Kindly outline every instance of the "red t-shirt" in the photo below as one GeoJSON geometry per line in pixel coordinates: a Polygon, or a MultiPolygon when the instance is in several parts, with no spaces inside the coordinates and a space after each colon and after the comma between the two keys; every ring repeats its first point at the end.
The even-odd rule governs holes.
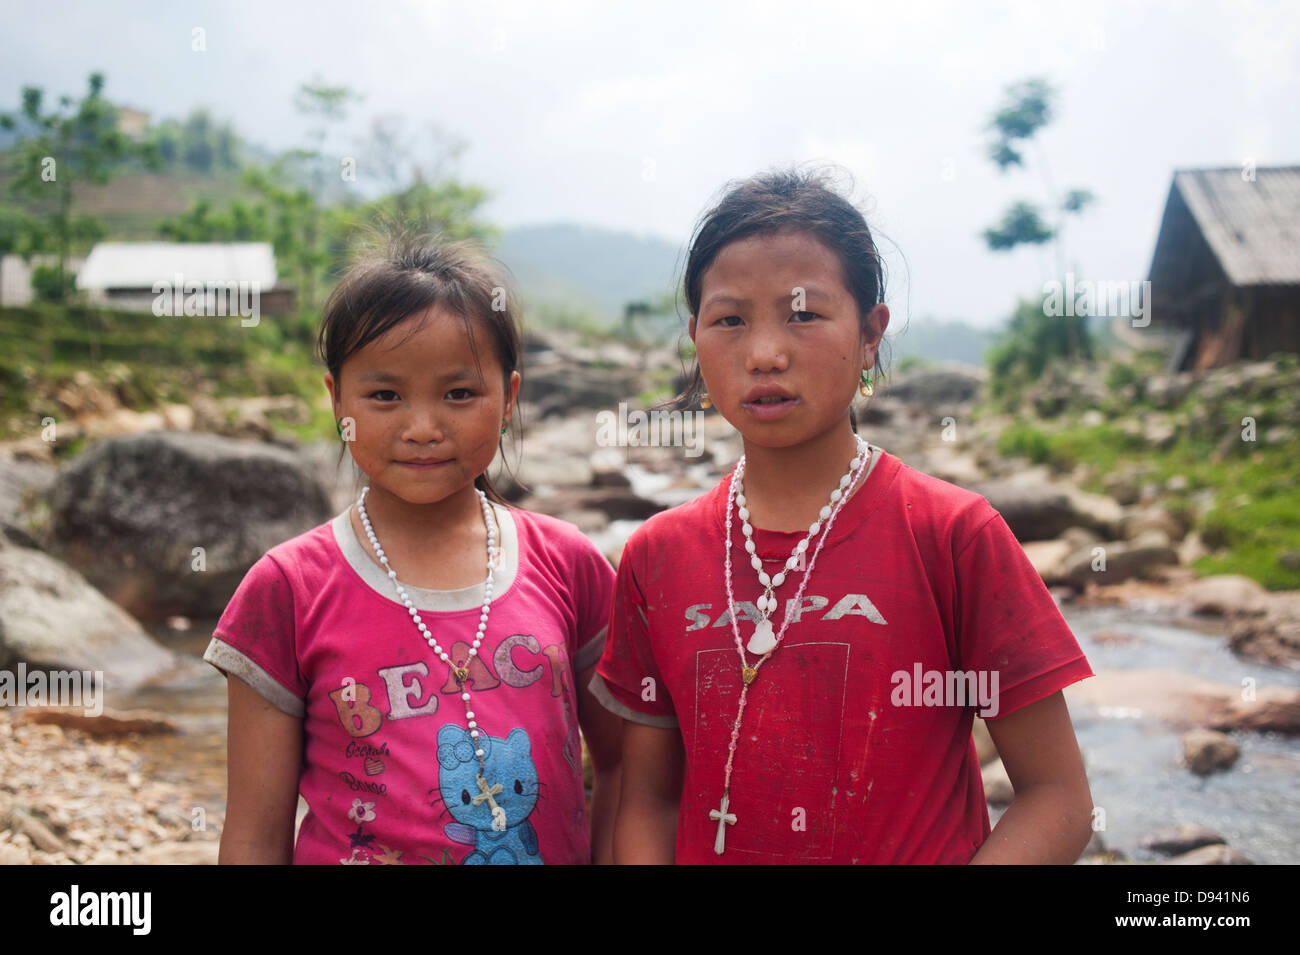
{"type": "MultiPolygon", "coordinates": [[[[778,591],[775,630],[791,610],[798,615],[750,688],[732,773],[724,855],[714,852],[728,744],[742,687],[741,666],[728,616],[723,565],[728,476],[704,496],[651,518],[630,537],[620,563],[607,643],[591,688],[608,708],[633,722],[679,727],[687,756],[676,841],[677,863],[967,863],[991,831],[972,730],[976,711],[999,718],[1093,674],[1072,632],[1002,516],[980,495],[916,471],[876,447],[868,476],[837,517],[797,610],[792,605],[802,574],[795,570],[778,591]]],[[[753,632],[759,584],[745,553],[739,519],[733,514],[733,587],[742,642],[753,632]]],[[[769,573],[779,570],[804,533],[755,530],[753,539],[769,573]]]]}

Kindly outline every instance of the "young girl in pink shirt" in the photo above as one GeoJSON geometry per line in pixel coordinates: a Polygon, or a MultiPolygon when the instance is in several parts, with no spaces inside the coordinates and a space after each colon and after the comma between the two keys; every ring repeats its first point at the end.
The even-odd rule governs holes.
{"type": "Polygon", "coordinates": [[[472,245],[400,240],[381,256],[361,260],[339,282],[325,308],[318,340],[338,429],[367,485],[347,509],[325,524],[272,548],[246,575],[216,628],[205,658],[229,676],[228,804],[219,857],[222,863],[394,864],[570,864],[609,860],[617,785],[619,720],[594,702],[587,689],[604,642],[614,574],[608,562],[572,524],[505,505],[485,475],[509,426],[520,384],[520,343],[512,297],[472,245]],[[594,772],[590,819],[584,806],[581,730],[589,746],[594,772]],[[309,806],[295,842],[294,823],[299,794],[309,806]]]}

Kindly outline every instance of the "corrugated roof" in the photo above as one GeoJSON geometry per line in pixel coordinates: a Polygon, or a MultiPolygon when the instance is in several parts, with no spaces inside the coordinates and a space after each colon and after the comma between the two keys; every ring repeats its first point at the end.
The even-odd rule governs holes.
{"type": "Polygon", "coordinates": [[[273,249],[269,243],[158,243],[102,242],[94,247],[77,277],[77,286],[82,289],[151,288],[158,282],[174,283],[179,273],[185,283],[201,283],[256,282],[262,288],[269,289],[275,285],[277,276],[273,249]]]}
{"type": "Polygon", "coordinates": [[[1257,167],[1253,181],[1244,180],[1242,168],[1184,170],[1175,173],[1175,184],[1208,243],[1231,282],[1236,286],[1300,284],[1300,167],[1257,167]]]}

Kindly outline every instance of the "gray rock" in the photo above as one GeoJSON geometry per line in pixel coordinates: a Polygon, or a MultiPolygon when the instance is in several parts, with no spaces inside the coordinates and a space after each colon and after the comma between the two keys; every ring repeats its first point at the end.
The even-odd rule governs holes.
{"type": "Polygon", "coordinates": [[[1086,493],[1064,484],[1051,484],[1026,477],[993,481],[973,485],[970,489],[984,496],[1001,515],[1017,538],[1022,541],[1055,539],[1070,527],[1082,527],[1108,537],[1112,536],[1122,515],[1121,506],[1111,498],[1086,493]]]}
{"type": "Polygon", "coordinates": [[[1203,826],[1195,824],[1185,824],[1153,831],[1140,838],[1138,844],[1143,848],[1169,855],[1180,854],[1208,845],[1222,844],[1226,842],[1220,834],[1203,826]]]}
{"type": "Polygon", "coordinates": [[[1228,644],[1237,653],[1252,659],[1292,669],[1300,669],[1300,591],[1288,591],[1263,594],[1242,613],[1232,618],[1228,644]]]}
{"type": "Polygon", "coordinates": [[[986,799],[989,804],[996,807],[1010,805],[1014,798],[1014,789],[1002,762],[1000,758],[982,767],[982,778],[986,799]]]}
{"type": "Polygon", "coordinates": [[[1120,526],[1120,536],[1126,540],[1134,540],[1144,532],[1152,530],[1161,531],[1170,542],[1181,541],[1187,530],[1183,523],[1170,514],[1164,507],[1157,503],[1133,508],[1123,515],[1120,526]]]}
{"type": "Polygon", "coordinates": [[[1159,531],[1145,531],[1132,541],[1114,541],[1081,549],[1065,560],[1064,577],[1074,586],[1083,590],[1091,582],[1099,584],[1115,583],[1132,578],[1149,576],[1154,568],[1178,563],[1177,553],[1170,545],[1167,537],[1159,531]],[[1093,566],[1099,560],[1095,546],[1104,547],[1104,570],[1093,566]]]}
{"type": "Polygon", "coordinates": [[[588,487],[584,488],[566,488],[535,497],[527,497],[519,504],[523,508],[578,523],[573,517],[589,511],[600,511],[610,520],[644,520],[664,509],[664,505],[638,496],[628,488],[610,487],[588,487]]]}
{"type": "Polygon", "coordinates": [[[901,374],[889,382],[886,390],[890,397],[924,407],[932,417],[940,418],[951,413],[977,397],[987,377],[981,368],[962,366],[918,369],[906,374],[901,374]]]}
{"type": "Polygon", "coordinates": [[[27,535],[31,505],[43,497],[55,479],[58,468],[54,465],[16,458],[9,451],[0,453],[0,526],[13,529],[27,535]]]}
{"type": "Polygon", "coordinates": [[[89,584],[81,574],[42,551],[5,544],[0,547],[0,620],[5,621],[0,657],[7,667],[21,661],[36,669],[63,669],[103,671],[105,683],[119,689],[176,669],[180,662],[175,654],[156,643],[131,616],[89,584]]]}
{"type": "Polygon", "coordinates": [[[1248,865],[1253,864],[1250,859],[1240,852],[1224,844],[1204,846],[1165,861],[1165,865],[1248,865]]]}
{"type": "Polygon", "coordinates": [[[174,615],[218,616],[249,567],[270,548],[327,520],[333,513],[325,488],[292,451],[277,447],[204,434],[155,432],[105,441],[91,448],[59,474],[50,496],[49,550],[77,569],[110,598],[144,620],[174,615]]]}
{"type": "Polygon", "coordinates": [[[1195,613],[1219,616],[1230,616],[1244,612],[1262,611],[1261,602],[1268,592],[1253,580],[1242,575],[1224,574],[1201,578],[1187,589],[1184,600],[1190,610],[1195,613]]]}
{"type": "Polygon", "coordinates": [[[1198,775],[1205,775],[1232,767],[1239,755],[1239,748],[1227,735],[1213,730],[1203,729],[1195,729],[1183,734],[1182,741],[1184,760],[1189,770],[1198,775]]]}
{"type": "Polygon", "coordinates": [[[1065,562],[1077,549],[1068,541],[1059,539],[1047,541],[1030,541],[1023,544],[1022,548],[1030,562],[1044,582],[1050,586],[1066,580],[1065,562]]]}

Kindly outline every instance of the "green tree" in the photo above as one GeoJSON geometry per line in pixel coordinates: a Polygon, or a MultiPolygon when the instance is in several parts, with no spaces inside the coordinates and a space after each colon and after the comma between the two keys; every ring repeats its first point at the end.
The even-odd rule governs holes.
{"type": "MultiPolygon", "coordinates": [[[[28,246],[58,251],[58,280],[48,286],[60,298],[71,286],[65,264],[74,243],[87,243],[104,235],[103,225],[95,218],[75,211],[75,188],[82,184],[107,184],[120,163],[136,155],[153,165],[157,156],[151,144],[135,145],[117,127],[117,109],[102,96],[104,79],[101,73],[90,74],[87,93],[79,102],[68,96],[60,97],[57,110],[45,112],[43,89],[31,86],[23,87],[21,115],[35,131],[15,146],[16,174],[10,184],[11,193],[31,201],[33,229],[28,246]]],[[[18,116],[0,113],[0,127],[12,130],[18,127],[18,116]]]]}
{"type": "MultiPolygon", "coordinates": [[[[1001,172],[1025,165],[1025,149],[1032,146],[1053,218],[1047,222],[1037,204],[1024,200],[1013,202],[996,225],[983,231],[983,237],[991,251],[1007,251],[1022,245],[1054,244],[1057,274],[1063,277],[1065,253],[1064,237],[1066,216],[1079,214],[1094,200],[1091,191],[1074,188],[1063,196],[1057,195],[1037,133],[1052,121],[1055,91],[1044,78],[1032,78],[1007,87],[1005,103],[995,113],[988,125],[993,134],[988,154],[1001,172]]],[[[1041,302],[1020,302],[1005,331],[989,352],[989,363],[994,376],[993,394],[1005,399],[1039,377],[1053,357],[1092,361],[1093,347],[1085,317],[1047,316],[1041,302]]]]}
{"type": "Polygon", "coordinates": [[[1087,319],[1083,316],[1047,316],[1040,300],[1022,300],[1002,334],[985,355],[991,374],[991,391],[994,398],[1009,404],[1026,387],[1039,380],[1053,360],[1092,361],[1094,357],[1092,341],[1087,331],[1087,319]]]}
{"type": "Polygon", "coordinates": [[[1071,190],[1063,196],[1057,196],[1037,133],[1052,120],[1055,91],[1044,78],[1032,78],[1007,87],[1005,103],[995,113],[989,124],[993,137],[989,147],[989,156],[1003,174],[1013,167],[1025,167],[1025,148],[1032,145],[1049,204],[1054,211],[1055,221],[1046,223],[1036,204],[1022,200],[1010,207],[997,225],[984,231],[983,236],[991,251],[1006,251],[1023,244],[1038,245],[1054,240],[1058,274],[1064,272],[1064,232],[1066,215],[1081,213],[1093,200],[1092,192],[1084,189],[1071,190]]]}

